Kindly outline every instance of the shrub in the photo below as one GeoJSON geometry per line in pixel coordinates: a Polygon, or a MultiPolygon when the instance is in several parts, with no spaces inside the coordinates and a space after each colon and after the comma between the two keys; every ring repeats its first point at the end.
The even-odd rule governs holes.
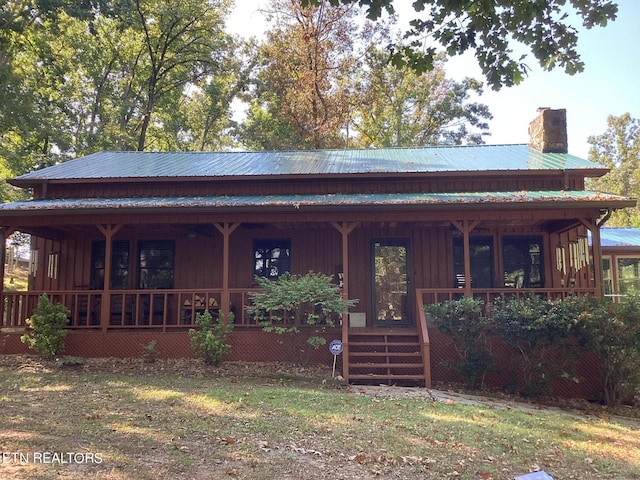
{"type": "Polygon", "coordinates": [[[227,341],[228,337],[233,330],[233,314],[229,312],[229,322],[225,322],[221,314],[217,319],[214,319],[209,311],[205,310],[203,313],[197,312],[195,320],[195,324],[200,328],[188,330],[191,341],[191,345],[198,356],[204,359],[205,364],[217,366],[221,364],[223,357],[231,352],[231,347],[227,341]]]}
{"type": "Polygon", "coordinates": [[[30,332],[20,337],[21,341],[31,349],[35,350],[39,355],[45,358],[52,358],[65,351],[65,338],[67,334],[65,327],[68,323],[69,309],[63,305],[51,303],[45,293],[39,299],[37,307],[31,316],[26,322],[30,328],[30,332]]]}
{"type": "Polygon", "coordinates": [[[615,406],[619,405],[624,401],[630,401],[637,394],[640,387],[640,296],[626,297],[624,303],[614,304],[606,300],[591,298],[583,304],[577,318],[581,336],[587,349],[597,354],[599,359],[599,371],[603,392],[603,400],[605,404],[615,406]]]}
{"type": "Polygon", "coordinates": [[[149,363],[154,363],[157,357],[158,351],[156,345],[157,344],[156,340],[151,340],[148,344],[142,345],[143,351],[143,358],[144,362],[149,363]]]}
{"type": "Polygon", "coordinates": [[[525,297],[502,299],[497,299],[492,305],[492,314],[495,334],[499,335],[507,346],[512,347],[519,359],[517,364],[522,395],[537,396],[547,393],[554,379],[561,378],[568,379],[573,378],[572,369],[579,356],[578,350],[575,344],[576,301],[571,299],[554,301],[547,300],[535,295],[525,297]]]}
{"type": "Polygon", "coordinates": [[[252,305],[247,307],[247,311],[255,320],[263,325],[263,330],[285,336],[283,343],[293,360],[301,364],[307,363],[311,350],[319,348],[326,343],[326,339],[320,335],[326,326],[333,326],[341,314],[348,308],[356,304],[358,300],[344,300],[340,288],[332,282],[332,276],[312,272],[302,275],[283,274],[276,280],[256,276],[256,281],[262,290],[252,295],[252,305]]]}
{"type": "Polygon", "coordinates": [[[491,356],[490,329],[490,321],[483,313],[483,303],[470,297],[464,297],[458,300],[447,301],[442,303],[426,305],[425,310],[429,320],[438,330],[447,336],[458,357],[457,362],[443,361],[442,365],[461,374],[468,388],[474,389],[481,386],[488,371],[493,368],[494,362],[491,356]]]}

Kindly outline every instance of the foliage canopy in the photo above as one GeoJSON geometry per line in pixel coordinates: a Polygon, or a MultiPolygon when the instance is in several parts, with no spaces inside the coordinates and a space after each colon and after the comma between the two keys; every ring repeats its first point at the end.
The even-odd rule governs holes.
{"type": "MultiPolygon", "coordinates": [[[[561,66],[568,75],[583,71],[584,65],[577,50],[578,35],[576,27],[568,22],[568,13],[576,13],[585,27],[606,26],[609,21],[616,19],[617,5],[610,0],[570,0],[568,7],[565,0],[545,0],[541,1],[515,0],[478,1],[468,0],[452,2],[448,0],[415,0],[412,5],[419,17],[411,21],[411,27],[404,36],[411,41],[408,45],[392,52],[391,59],[395,65],[409,65],[417,71],[422,72],[432,69],[437,52],[436,46],[425,46],[426,41],[432,41],[440,45],[450,56],[462,54],[469,50],[474,51],[476,59],[489,85],[494,89],[521,83],[528,70],[524,56],[516,57],[513,46],[513,42],[525,45],[545,71],[561,66]]],[[[380,19],[385,11],[390,14],[395,14],[394,0],[329,0],[331,4],[357,4],[367,12],[367,16],[373,20],[380,19]]],[[[324,0],[302,0],[303,4],[321,4],[324,0]]]]}

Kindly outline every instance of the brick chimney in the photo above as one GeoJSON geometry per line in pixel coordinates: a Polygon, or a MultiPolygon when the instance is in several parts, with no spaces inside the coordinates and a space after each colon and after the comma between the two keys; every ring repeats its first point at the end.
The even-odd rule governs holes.
{"type": "Polygon", "coordinates": [[[567,127],[566,124],[566,109],[552,109],[545,107],[538,108],[539,115],[529,124],[530,147],[543,153],[568,153],[567,127]]]}

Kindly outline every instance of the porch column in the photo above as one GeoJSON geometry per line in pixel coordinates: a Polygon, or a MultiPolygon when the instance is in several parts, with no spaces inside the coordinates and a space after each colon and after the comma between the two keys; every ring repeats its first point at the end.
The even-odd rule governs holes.
{"type": "Polygon", "coordinates": [[[3,297],[4,289],[5,272],[6,252],[6,241],[9,236],[14,232],[15,232],[15,228],[9,227],[0,227],[0,241],[2,247],[0,251],[0,326],[4,318],[4,301],[3,297]]]}
{"type": "Polygon", "coordinates": [[[216,223],[212,224],[223,236],[223,283],[222,287],[221,310],[224,316],[226,322],[228,322],[228,317],[230,309],[229,273],[229,261],[230,241],[229,243],[230,235],[242,224],[238,223],[230,223],[226,222],[222,224],[216,223]]]}
{"type": "Polygon", "coordinates": [[[342,223],[332,222],[332,225],[341,233],[342,237],[343,278],[343,298],[347,301],[349,298],[349,263],[348,240],[349,234],[356,228],[357,224],[344,222],[342,223]]]}
{"type": "Polygon", "coordinates": [[[463,235],[464,268],[465,276],[465,282],[464,295],[468,297],[472,296],[471,274],[470,257],[470,232],[481,222],[478,220],[464,220],[460,221],[452,220],[451,222],[454,227],[460,231],[463,235]]]}
{"type": "Polygon", "coordinates": [[[122,225],[114,225],[109,224],[105,225],[95,225],[105,237],[105,252],[104,267],[103,290],[101,304],[101,325],[102,333],[106,333],[108,328],[110,316],[111,298],[111,281],[112,259],[112,238],[122,227],[122,225]]]}
{"type": "MultiPolygon", "coordinates": [[[[340,233],[342,237],[343,287],[342,295],[344,300],[349,300],[349,262],[348,239],[349,234],[356,228],[357,223],[337,222],[332,222],[332,224],[340,233]]],[[[344,379],[348,382],[349,378],[349,345],[348,341],[349,325],[348,312],[343,312],[342,331],[343,350],[342,357],[343,366],[342,370],[344,379]]]]}

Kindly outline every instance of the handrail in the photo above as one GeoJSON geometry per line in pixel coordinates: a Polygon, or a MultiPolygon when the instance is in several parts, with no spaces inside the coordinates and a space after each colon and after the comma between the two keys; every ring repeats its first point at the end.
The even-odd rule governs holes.
{"type": "Polygon", "coordinates": [[[423,366],[423,370],[425,378],[425,388],[431,388],[431,378],[430,355],[430,340],[427,325],[423,299],[420,289],[416,289],[416,296],[418,320],[417,328],[419,337],[423,366]]]}
{"type": "Polygon", "coordinates": [[[342,316],[342,327],[341,331],[342,351],[342,376],[347,383],[349,382],[349,313],[345,310],[342,316]]]}

